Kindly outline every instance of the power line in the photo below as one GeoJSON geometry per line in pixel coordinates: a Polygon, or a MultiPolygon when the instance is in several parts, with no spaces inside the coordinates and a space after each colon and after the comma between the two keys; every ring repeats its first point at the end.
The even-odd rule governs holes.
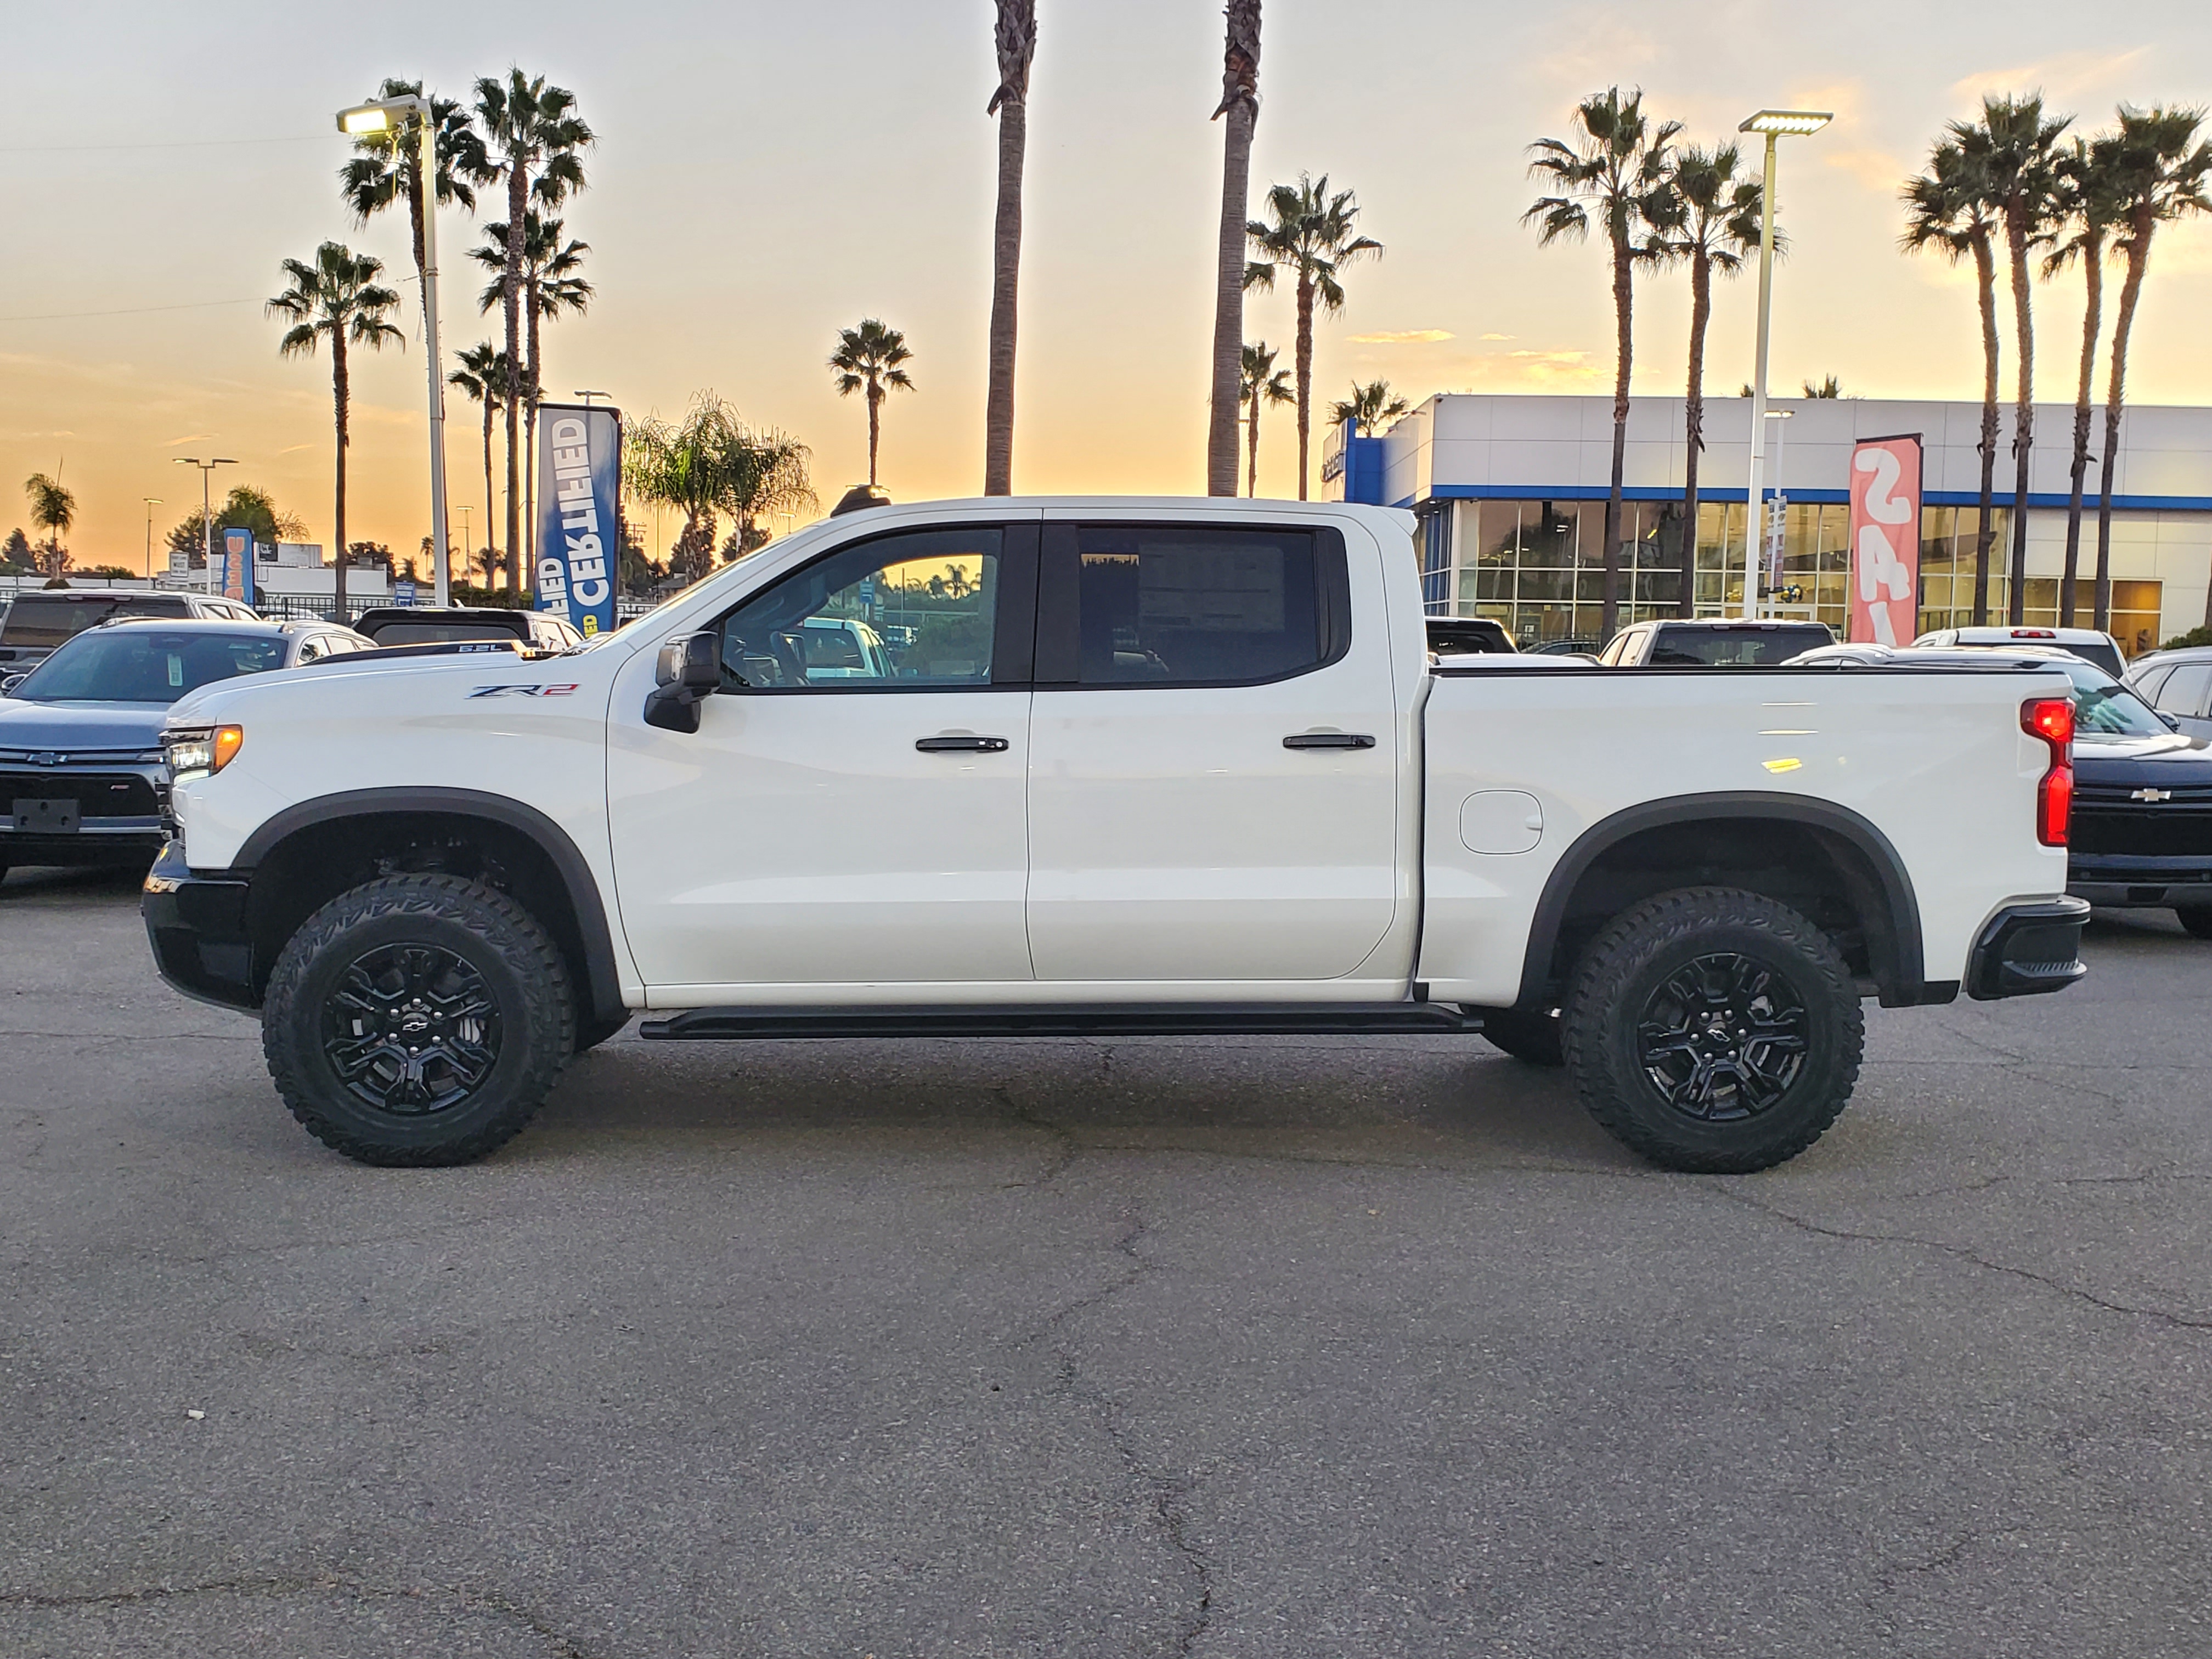
{"type": "Polygon", "coordinates": [[[0,324],[47,320],[112,317],[262,303],[258,299],[234,299],[222,301],[64,313],[50,313],[0,317],[0,324]]]}

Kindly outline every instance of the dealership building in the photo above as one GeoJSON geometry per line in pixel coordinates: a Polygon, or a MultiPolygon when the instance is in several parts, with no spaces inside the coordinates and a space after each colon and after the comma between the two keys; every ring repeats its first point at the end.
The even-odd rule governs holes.
{"type": "MultiPolygon", "coordinates": [[[[1497,617],[1525,644],[1598,637],[1613,432],[1611,397],[1437,394],[1376,438],[1332,434],[1324,454],[1324,489],[1331,497],[1410,507],[1415,514],[1431,614],[1497,617]]],[[[1843,636],[1847,614],[1847,487],[1851,446],[1863,439],[1920,434],[1924,454],[1920,603],[1923,630],[1971,623],[1979,495],[1979,404],[1838,398],[1774,401],[1765,483],[1786,501],[1782,565],[1764,612],[1818,618],[1843,636]]],[[[2212,568],[2212,408],[2142,406],[2126,410],[2115,478],[2112,534],[2112,630],[2130,655],[2203,623],[2212,568]]],[[[1676,613],[1683,571],[1684,399],[1638,397],[1628,419],[1624,484],[1621,622],[1676,613]]],[[[1698,616],[1741,615],[1749,398],[1726,396],[1706,401],[1692,598],[1698,616]]],[[[2066,530],[2073,408],[2039,404],[2027,512],[2026,621],[2055,625],[2066,530]]],[[[2007,616],[2014,471],[2012,407],[2005,405],[1999,434],[1989,605],[1993,619],[2007,616]]],[[[2097,460],[2086,482],[2076,622],[2090,623],[2097,535],[2097,460]]],[[[2101,410],[2092,445],[2101,454],[2101,410]]]]}

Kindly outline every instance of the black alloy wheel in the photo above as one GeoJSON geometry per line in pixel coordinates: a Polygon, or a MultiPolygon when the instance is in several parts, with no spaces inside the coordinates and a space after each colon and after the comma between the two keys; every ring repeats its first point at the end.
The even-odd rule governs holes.
{"type": "Polygon", "coordinates": [[[1645,1077],[1673,1109],[1699,1121],[1719,1122],[1756,1116],[1775,1107],[1802,1073],[1809,1044],[1808,1018],[1803,1000],[1774,966],[1737,952],[1723,952],[1698,957],[1664,979],[1646,1000],[1638,1030],[1638,1054],[1645,1077]]]}
{"type": "Polygon", "coordinates": [[[341,972],[325,1002],[323,1053],[338,1082],[355,1099],[374,1109],[407,1116],[434,1113],[458,1107],[489,1078],[498,1059],[501,1033],[498,1007],[482,975],[462,957],[435,945],[391,943],[366,952],[341,972]]]}

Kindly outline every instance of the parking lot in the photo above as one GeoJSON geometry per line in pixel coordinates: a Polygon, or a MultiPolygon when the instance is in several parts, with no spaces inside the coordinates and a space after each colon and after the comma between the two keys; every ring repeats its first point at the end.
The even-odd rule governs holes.
{"type": "Polygon", "coordinates": [[[377,1171],[330,1155],[289,1121],[268,1084],[252,1022],[170,994],[149,967],[130,878],[19,871],[0,885],[0,1643],[6,1655],[591,1656],[1401,1655],[2201,1655],[2211,1649],[2212,1073],[2204,1065],[2212,953],[2161,915],[2094,923],[2087,981],[2062,998],[1870,1014],[1869,1057],[1855,1106],[1809,1155],[1764,1176],[1695,1179],[1644,1170],[1585,1121],[1561,1081],[1463,1038],[645,1046],[628,1035],[575,1064],[538,1123],[491,1161],[453,1171],[377,1171]]]}

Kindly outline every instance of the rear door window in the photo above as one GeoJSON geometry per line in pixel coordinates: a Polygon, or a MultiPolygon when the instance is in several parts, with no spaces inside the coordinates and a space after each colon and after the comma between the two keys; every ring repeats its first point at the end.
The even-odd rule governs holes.
{"type": "Polygon", "coordinates": [[[1232,530],[1164,524],[1126,526],[1048,526],[1040,588],[1037,678],[1041,684],[1174,686],[1259,684],[1313,671],[1342,655],[1348,644],[1348,583],[1342,539],[1334,530],[1232,530]]]}
{"type": "Polygon", "coordinates": [[[2159,689],[2152,700],[2155,708],[2181,718],[2201,718],[2205,714],[2208,689],[2212,689],[2212,662],[2179,665],[2159,689]]]}

